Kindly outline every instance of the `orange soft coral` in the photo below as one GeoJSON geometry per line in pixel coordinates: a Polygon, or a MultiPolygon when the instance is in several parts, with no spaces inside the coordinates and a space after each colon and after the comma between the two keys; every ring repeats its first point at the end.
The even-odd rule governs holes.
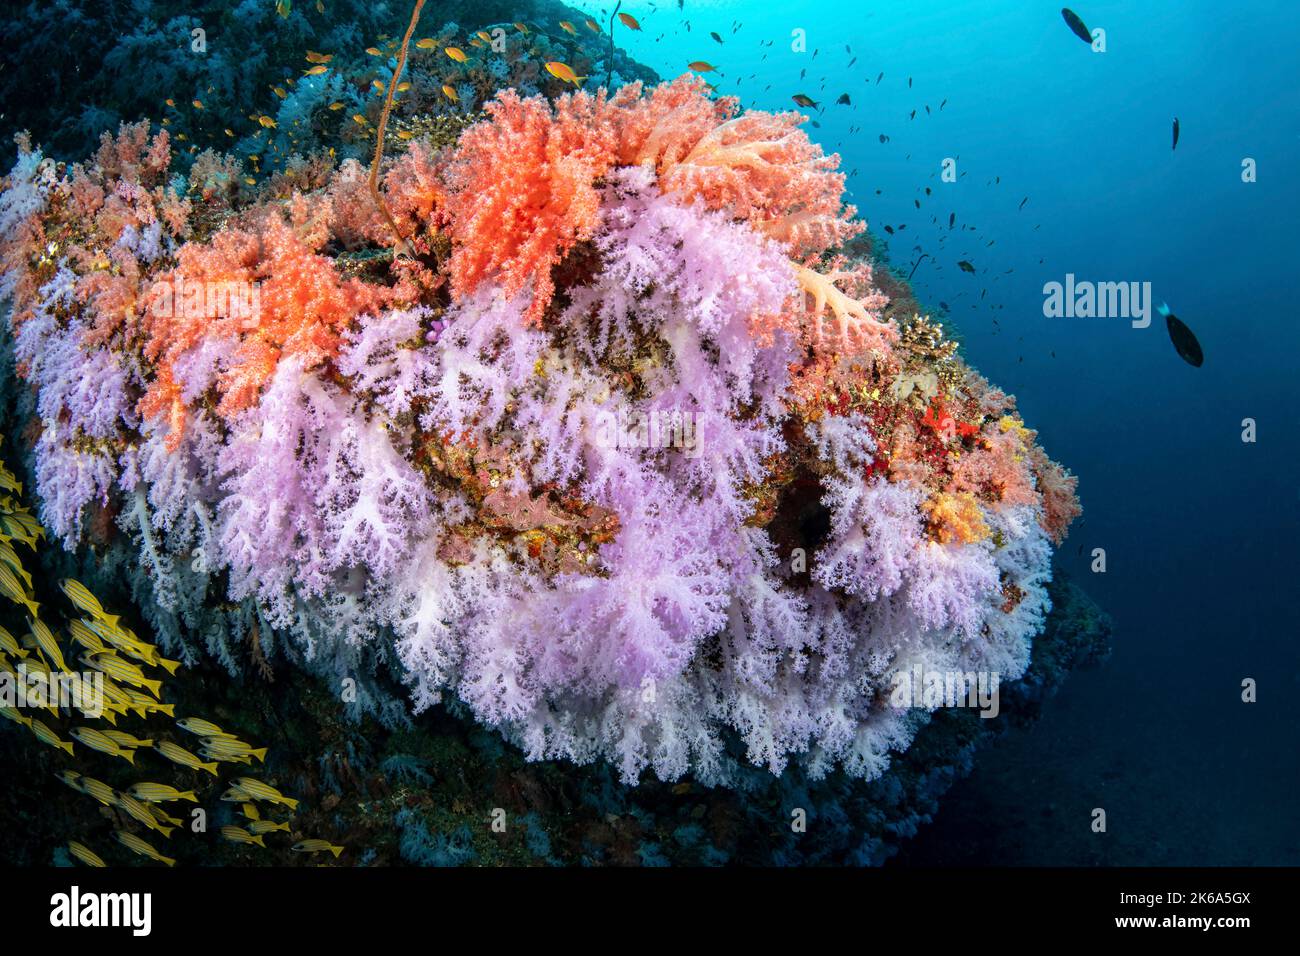
{"type": "Polygon", "coordinates": [[[990,530],[985,522],[977,500],[973,494],[963,493],[938,493],[922,504],[922,510],[927,514],[929,531],[940,544],[960,543],[974,543],[989,537],[990,530]]]}
{"type": "MultiPolygon", "coordinates": [[[[188,244],[178,251],[178,267],[160,278],[145,314],[146,356],[159,362],[159,376],[140,405],[149,418],[165,414],[177,423],[180,390],[174,380],[175,361],[206,338],[237,340],[239,344],[216,386],[221,396],[217,411],[228,418],[256,403],[261,390],[283,356],[301,356],[309,368],[336,354],[343,328],[356,314],[381,308],[391,296],[388,289],[341,277],[330,259],[316,255],[279,213],[268,212],[250,229],[227,228],[216,234],[206,245],[188,244]],[[249,315],[232,306],[213,292],[256,287],[258,305],[249,315]],[[190,298],[190,289],[204,296],[202,308],[190,298]],[[181,296],[162,295],[167,290],[185,290],[181,296]]],[[[168,442],[174,447],[182,437],[174,428],[168,442]]],[[[306,216],[300,205],[295,219],[306,216]]]]}
{"type": "Polygon", "coordinates": [[[485,279],[499,280],[507,297],[515,296],[532,280],[534,297],[527,317],[539,323],[555,291],[551,270],[577,242],[591,238],[598,224],[600,196],[595,183],[617,160],[617,135],[604,99],[577,92],[560,98],[552,109],[541,96],[523,100],[511,89],[486,106],[491,118],[465,131],[448,175],[447,207],[454,247],[450,265],[453,295],[460,298],[471,294],[485,279]]]}

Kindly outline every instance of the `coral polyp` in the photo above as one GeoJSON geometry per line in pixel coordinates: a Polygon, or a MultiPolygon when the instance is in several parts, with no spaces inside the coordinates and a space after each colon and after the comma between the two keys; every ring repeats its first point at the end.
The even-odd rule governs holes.
{"type": "MultiPolygon", "coordinates": [[[[502,92],[466,130],[401,126],[413,138],[379,177],[404,256],[355,161],[296,172],[257,192],[213,189],[233,160],[203,153],[185,178],[171,175],[169,133],[125,125],[87,165],[55,165],[24,140],[0,202],[0,251],[19,373],[37,394],[36,487],[43,525],[69,549],[104,539],[114,518],[140,555],[142,607],[163,647],[191,659],[207,650],[238,670],[250,632],[332,678],[369,679],[378,664],[402,678],[416,710],[454,699],[534,759],[609,760],[629,783],[647,774],[731,785],[749,764],[780,775],[792,761],[816,777],[838,766],[858,777],[877,777],[926,715],[890,702],[891,675],[917,669],[1022,675],[1046,610],[1051,550],[1078,512],[1073,478],[1048,458],[1007,397],[965,365],[941,327],[925,316],[894,322],[870,262],[851,253],[864,226],[842,202],[844,178],[789,114],[747,112],[688,76],[667,84],[547,99],[502,92]]],[[[372,680],[358,702],[401,718],[372,680]]]]}

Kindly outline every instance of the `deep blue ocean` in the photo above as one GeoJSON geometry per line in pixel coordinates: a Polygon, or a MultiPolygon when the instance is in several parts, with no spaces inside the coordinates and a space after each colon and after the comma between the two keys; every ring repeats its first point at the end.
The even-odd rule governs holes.
{"type": "Polygon", "coordinates": [[[792,109],[795,94],[812,98],[810,136],[842,155],[852,197],[897,264],[911,269],[918,299],[935,310],[944,302],[968,360],[1018,401],[1050,453],[1079,475],[1084,516],[1060,552],[1060,564],[1116,619],[1115,653],[1103,668],[1073,677],[1036,727],[987,753],[903,859],[910,862],[1177,864],[1294,864],[1300,861],[1300,623],[1295,552],[1300,521],[1300,434],[1297,400],[1296,224],[1300,219],[1300,92],[1295,66],[1300,10],[1267,0],[1081,3],[1073,9],[1090,28],[1105,30],[1105,52],[1096,52],[1070,31],[1057,4],[1019,0],[914,0],[904,3],[687,1],[683,4],[631,0],[622,6],[642,20],[641,35],[619,34],[631,55],[671,77],[701,58],[713,64],[718,88],[759,109],[792,109]],[[1206,357],[1198,369],[1179,359],[1159,314],[1143,329],[1124,318],[1046,318],[1044,286],[1069,275],[1092,282],[1142,282],[1196,333],[1206,357]],[[1096,806],[1108,810],[1108,834],[1091,834],[1088,813],[1096,806]],[[1242,702],[1242,681],[1258,685],[1257,702],[1242,702]],[[1096,548],[1105,549],[1106,573],[1091,571],[1096,548]],[[956,182],[943,181],[944,159],[956,159],[956,182]],[[1255,442],[1242,441],[1245,418],[1255,420],[1255,442]]]}

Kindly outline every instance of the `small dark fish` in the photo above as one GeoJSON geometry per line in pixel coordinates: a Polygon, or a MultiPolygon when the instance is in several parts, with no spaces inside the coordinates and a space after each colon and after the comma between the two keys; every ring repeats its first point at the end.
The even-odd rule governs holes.
{"type": "Polygon", "coordinates": [[[939,106],[939,109],[942,110],[946,104],[947,100],[946,97],[941,103],[939,106]]]}
{"type": "Polygon", "coordinates": [[[876,83],[879,84],[883,78],[884,74],[884,72],[883,71],[879,73],[876,83]]]}
{"type": "Polygon", "coordinates": [[[894,231],[893,227],[889,225],[884,225],[884,229],[888,234],[893,235],[894,231]]]}
{"type": "Polygon", "coordinates": [[[849,93],[843,93],[836,101],[836,105],[845,105],[852,106],[849,93]]]}
{"type": "Polygon", "coordinates": [[[1091,33],[1079,16],[1068,8],[1062,8],[1062,16],[1072,32],[1082,40],[1090,45],[1092,44],[1092,38],[1091,33]]]}
{"type": "Polygon", "coordinates": [[[1023,209],[1029,198],[1026,196],[1019,205],[1018,211],[1023,209]]]}
{"type": "Polygon", "coordinates": [[[950,213],[949,224],[949,228],[950,230],[954,227],[955,223],[955,212],[950,213]]]}
{"type": "Polygon", "coordinates": [[[914,108],[911,112],[909,119],[914,120],[916,115],[916,111],[914,108]]]}
{"type": "Polygon", "coordinates": [[[1172,145],[1171,149],[1176,149],[1179,140],[1180,130],[1180,124],[1178,119],[1176,116],[1173,121],[1172,132],[1172,145]]]}
{"type": "Polygon", "coordinates": [[[856,56],[848,63],[848,68],[852,68],[855,63],[856,63],[858,58],[856,56]]]}
{"type": "Polygon", "coordinates": [[[1162,303],[1158,310],[1161,315],[1165,317],[1169,336],[1179,356],[1190,365],[1198,368],[1202,366],[1204,358],[1202,349],[1196,337],[1188,327],[1170,311],[1166,303],[1162,303]]]}
{"type": "Polygon", "coordinates": [[[908,77],[908,89],[912,88],[913,81],[912,77],[908,77]]]}
{"type": "Polygon", "coordinates": [[[889,142],[889,137],[885,134],[881,133],[879,137],[879,141],[883,144],[889,142]]]}
{"type": "Polygon", "coordinates": [[[921,205],[918,199],[914,199],[915,208],[919,210],[921,205]]]}
{"type": "Polygon", "coordinates": [[[806,95],[801,93],[802,94],[797,94],[792,97],[793,101],[798,105],[805,108],[818,108],[818,104],[816,102],[806,95]]]}
{"type": "Polygon", "coordinates": [[[940,300],[939,304],[941,308],[945,311],[949,311],[949,305],[945,302],[940,300]]]}
{"type": "Polygon", "coordinates": [[[958,264],[961,270],[970,273],[974,273],[976,270],[972,263],[962,259],[958,264]]]}
{"type": "Polygon", "coordinates": [[[711,32],[710,35],[718,44],[723,44],[723,40],[719,34],[715,32],[711,32]]]}

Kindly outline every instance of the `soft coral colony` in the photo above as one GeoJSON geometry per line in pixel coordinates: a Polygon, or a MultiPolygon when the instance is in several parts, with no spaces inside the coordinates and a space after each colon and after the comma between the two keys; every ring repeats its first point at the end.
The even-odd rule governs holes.
{"type": "MultiPolygon", "coordinates": [[[[168,134],[125,125],[87,165],[61,166],[23,142],[0,205],[4,270],[18,372],[34,390],[40,426],[34,454],[44,524],[70,548],[105,534],[107,514],[131,535],[147,569],[155,623],[189,654],[185,623],[200,605],[263,625],[308,659],[368,648],[397,667],[420,710],[450,694],[534,758],[609,759],[629,782],[644,772],[733,784],[745,765],[876,776],[926,715],[890,705],[890,675],[916,667],[1021,675],[1046,609],[1051,546],[1078,512],[1073,479],[1044,455],[1008,398],[964,365],[928,318],[885,323],[870,265],[836,252],[864,228],[842,204],[843,176],[789,115],[746,112],[686,77],[651,89],[526,99],[506,90],[448,147],[416,140],[384,169],[383,194],[401,239],[370,199],[360,165],[308,166],[265,187],[256,202],[168,181],[168,134]]],[[[196,162],[190,186],[230,161],[210,154],[196,162]]]]}

